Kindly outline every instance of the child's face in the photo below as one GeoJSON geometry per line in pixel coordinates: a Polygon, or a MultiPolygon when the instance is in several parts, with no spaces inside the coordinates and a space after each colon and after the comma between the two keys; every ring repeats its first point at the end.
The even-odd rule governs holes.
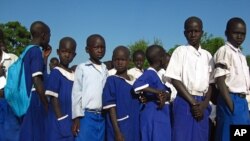
{"type": "Polygon", "coordinates": [[[134,59],[134,63],[137,68],[142,69],[144,64],[145,58],[142,54],[137,54],[134,59]]]}
{"type": "Polygon", "coordinates": [[[199,47],[201,37],[203,33],[202,27],[201,27],[200,23],[199,23],[195,21],[190,21],[187,26],[187,27],[184,32],[184,34],[189,44],[195,47],[199,47]]]}
{"type": "Polygon", "coordinates": [[[163,65],[163,69],[167,69],[170,59],[170,56],[166,55],[164,58],[164,59],[163,63],[164,61],[163,65]]]}
{"type": "Polygon", "coordinates": [[[74,46],[72,42],[68,41],[64,41],[66,42],[62,43],[61,47],[57,50],[57,54],[58,54],[60,60],[60,64],[67,66],[70,64],[68,63],[71,63],[75,56],[76,55],[75,50],[76,47],[74,46]]]}
{"type": "Polygon", "coordinates": [[[246,28],[244,24],[240,23],[233,23],[231,27],[230,26],[228,31],[226,31],[227,40],[235,47],[240,47],[240,45],[244,42],[246,34],[246,28]]]}
{"type": "Polygon", "coordinates": [[[119,52],[118,50],[114,56],[113,60],[114,66],[118,73],[121,73],[126,71],[128,67],[129,61],[129,59],[125,52],[121,50],[119,50],[119,52]]]}
{"type": "Polygon", "coordinates": [[[104,56],[105,54],[106,49],[105,44],[103,40],[99,38],[95,38],[90,44],[90,45],[86,47],[87,54],[88,53],[89,53],[91,61],[93,61],[95,63],[99,62],[104,56]]]}

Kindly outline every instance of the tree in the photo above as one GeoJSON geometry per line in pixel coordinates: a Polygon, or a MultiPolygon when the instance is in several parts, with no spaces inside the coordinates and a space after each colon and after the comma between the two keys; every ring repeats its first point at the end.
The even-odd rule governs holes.
{"type": "Polygon", "coordinates": [[[250,66],[250,55],[246,55],[247,65],[250,66]]]}
{"type": "Polygon", "coordinates": [[[212,37],[214,36],[210,34],[209,37],[207,33],[204,33],[201,39],[201,44],[202,48],[206,50],[211,53],[212,57],[218,49],[225,44],[225,42],[223,38],[219,37],[212,37]]]}
{"type": "MultiPolygon", "coordinates": [[[[146,52],[147,47],[150,45],[150,42],[146,41],[142,39],[140,40],[139,40],[132,44],[128,45],[131,55],[131,59],[133,54],[133,53],[138,50],[142,50],[142,51],[146,52]]],[[[162,41],[159,39],[155,38],[153,44],[154,44],[158,45],[163,46],[162,41]]],[[[147,68],[149,65],[147,61],[148,60],[145,60],[144,67],[145,68],[147,68]]],[[[134,67],[134,65],[132,61],[131,62],[129,66],[130,68],[133,67],[134,67]]]]}
{"type": "Polygon", "coordinates": [[[5,24],[0,23],[0,27],[4,34],[4,41],[7,48],[10,53],[13,53],[19,56],[23,50],[25,46],[29,43],[31,39],[30,32],[23,26],[17,21],[12,21],[5,24]]]}

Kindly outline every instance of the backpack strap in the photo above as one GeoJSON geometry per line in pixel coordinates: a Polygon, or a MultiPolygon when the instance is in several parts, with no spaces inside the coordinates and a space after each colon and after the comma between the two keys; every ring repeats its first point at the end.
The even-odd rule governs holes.
{"type": "Polygon", "coordinates": [[[35,45],[28,45],[24,50],[19,57],[20,58],[22,59],[22,57],[23,59],[27,51],[31,48],[37,46],[35,45]]]}

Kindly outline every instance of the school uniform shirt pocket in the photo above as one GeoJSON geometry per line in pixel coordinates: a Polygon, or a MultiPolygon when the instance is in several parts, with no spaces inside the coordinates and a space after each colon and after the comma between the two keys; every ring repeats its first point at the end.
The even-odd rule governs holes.
{"type": "Polygon", "coordinates": [[[130,127],[129,124],[129,115],[127,115],[120,118],[117,118],[117,120],[120,130],[123,134],[126,134],[124,136],[128,135],[127,134],[126,130],[127,132],[130,127]]]}
{"type": "Polygon", "coordinates": [[[58,119],[57,121],[58,125],[58,129],[60,133],[63,137],[68,137],[73,135],[71,129],[71,124],[72,124],[71,120],[68,115],[67,115],[63,117],[58,119]]]}

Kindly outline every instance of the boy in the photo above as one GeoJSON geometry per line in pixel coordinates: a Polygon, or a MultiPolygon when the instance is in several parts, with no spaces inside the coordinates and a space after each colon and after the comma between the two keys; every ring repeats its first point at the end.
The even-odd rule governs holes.
{"type": "Polygon", "coordinates": [[[45,94],[51,97],[50,98],[48,113],[48,116],[46,124],[46,141],[74,141],[74,139],[73,135],[71,131],[72,121],[71,116],[72,118],[72,106],[71,95],[74,78],[74,73],[69,66],[76,54],[75,52],[76,48],[76,43],[74,39],[70,37],[65,37],[60,40],[59,47],[57,51],[58,57],[59,55],[60,62],[52,71],[50,75],[45,94]]]}
{"type": "Polygon", "coordinates": [[[45,61],[43,55],[47,57],[51,51],[49,44],[50,38],[50,28],[46,24],[41,21],[36,21],[31,24],[30,30],[32,37],[31,45],[35,46],[29,49],[24,57],[24,67],[26,83],[27,93],[31,98],[30,104],[26,114],[24,115],[20,133],[20,141],[45,141],[45,131],[44,127],[45,123],[44,118],[45,120],[45,113],[48,108],[48,102],[45,96],[44,90],[43,79],[43,74],[46,70],[45,65],[45,61]],[[43,52],[41,51],[43,48],[43,52]]]}
{"type": "Polygon", "coordinates": [[[102,96],[103,88],[105,84],[108,75],[108,71],[106,68],[105,64],[100,61],[104,57],[106,47],[104,38],[100,35],[94,34],[87,38],[87,42],[86,51],[90,57],[88,61],[77,66],[75,73],[75,78],[72,91],[72,108],[73,128],[73,132],[76,137],[75,140],[78,141],[86,140],[97,141],[104,141],[104,135],[105,125],[104,118],[102,114],[102,96]]]}
{"type": "Polygon", "coordinates": [[[171,140],[171,133],[170,116],[169,105],[165,104],[166,100],[170,100],[170,95],[167,91],[168,89],[161,81],[157,73],[163,66],[165,50],[160,46],[156,45],[152,45],[147,48],[146,53],[146,57],[148,61],[150,66],[135,82],[133,86],[135,92],[142,94],[146,98],[146,102],[140,114],[140,119],[141,141],[156,141],[171,140]]]}
{"type": "Polygon", "coordinates": [[[227,23],[225,34],[227,38],[227,41],[225,45],[219,48],[219,50],[215,53],[214,58],[216,68],[214,78],[215,76],[217,86],[220,92],[217,101],[217,118],[216,141],[228,141],[230,138],[230,125],[237,125],[241,124],[248,125],[250,124],[249,117],[248,107],[246,99],[246,95],[249,94],[250,84],[249,72],[249,68],[247,65],[246,58],[242,53],[240,48],[245,39],[246,33],[246,23],[240,18],[236,17],[230,19],[227,23]]]}
{"type": "Polygon", "coordinates": [[[142,74],[144,70],[143,71],[143,67],[145,60],[145,54],[142,50],[138,50],[134,52],[133,55],[133,62],[135,66],[135,67],[132,68],[128,70],[128,74],[129,74],[135,77],[136,79],[140,77],[142,74]]]}
{"type": "Polygon", "coordinates": [[[208,141],[209,127],[209,118],[210,109],[209,102],[211,94],[211,90],[210,83],[213,83],[211,75],[213,66],[213,62],[211,54],[207,51],[201,48],[200,44],[200,40],[202,36],[203,32],[203,25],[201,20],[197,17],[190,17],[185,21],[184,28],[184,34],[188,42],[188,45],[179,46],[173,53],[170,60],[166,73],[167,77],[171,78],[172,83],[176,89],[178,93],[176,98],[173,103],[173,125],[172,129],[173,133],[173,141],[208,141]]]}
{"type": "MultiPolygon", "coordinates": [[[[11,108],[4,97],[4,88],[6,84],[6,78],[8,71],[9,66],[13,63],[18,59],[17,56],[8,54],[2,49],[6,48],[3,40],[0,40],[0,44],[2,45],[0,49],[0,141],[18,141],[19,137],[20,127],[20,119],[16,116],[15,115],[11,108]]],[[[0,31],[1,33],[1,29],[0,31]]]]}
{"type": "Polygon", "coordinates": [[[49,68],[50,66],[50,70],[51,72],[53,68],[54,69],[57,65],[58,67],[59,62],[58,58],[54,57],[50,59],[49,68]]]}
{"type": "Polygon", "coordinates": [[[106,115],[106,141],[116,141],[120,140],[131,141],[140,141],[139,132],[139,102],[136,96],[132,90],[132,85],[135,79],[130,75],[127,74],[127,70],[129,63],[129,59],[130,53],[128,48],[123,46],[119,46],[114,49],[113,54],[114,67],[115,67],[117,71],[116,74],[108,77],[103,91],[103,108],[109,112],[106,115]]]}

